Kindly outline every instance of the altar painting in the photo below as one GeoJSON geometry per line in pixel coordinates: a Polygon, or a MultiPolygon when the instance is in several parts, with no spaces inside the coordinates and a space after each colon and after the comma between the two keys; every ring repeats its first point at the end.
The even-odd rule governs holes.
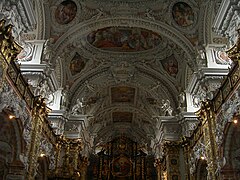
{"type": "Polygon", "coordinates": [[[113,160],[112,172],[113,176],[120,177],[124,177],[131,176],[131,172],[132,164],[130,160],[125,156],[121,155],[121,156],[113,160]]]}

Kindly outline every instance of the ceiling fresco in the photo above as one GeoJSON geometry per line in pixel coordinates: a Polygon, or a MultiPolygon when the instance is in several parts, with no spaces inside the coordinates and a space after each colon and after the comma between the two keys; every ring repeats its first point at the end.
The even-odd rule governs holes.
{"type": "Polygon", "coordinates": [[[123,86],[118,86],[120,87],[112,87],[111,90],[111,99],[112,103],[134,103],[135,95],[135,88],[123,86]]]}
{"type": "Polygon", "coordinates": [[[55,13],[55,18],[57,22],[58,23],[64,25],[62,24],[67,24],[73,20],[75,18],[77,10],[77,6],[74,1],[69,0],[71,1],[67,0],[69,1],[64,1],[58,5],[56,10],[55,13]]]}
{"type": "Polygon", "coordinates": [[[113,112],[112,114],[113,122],[121,122],[119,123],[123,122],[127,122],[130,123],[132,122],[133,114],[134,113],[128,112],[113,112]]]}
{"type": "Polygon", "coordinates": [[[171,56],[161,61],[162,64],[164,69],[170,76],[175,77],[177,76],[178,70],[178,63],[175,57],[173,56],[175,55],[171,55],[171,56]]]}
{"type": "Polygon", "coordinates": [[[122,52],[133,52],[146,50],[154,48],[158,46],[161,42],[161,36],[156,33],[153,32],[145,29],[140,28],[120,27],[106,27],[108,28],[103,28],[93,32],[89,34],[87,38],[89,43],[98,48],[111,51],[122,52]]]}
{"type": "Polygon", "coordinates": [[[194,13],[192,9],[187,3],[183,2],[179,2],[175,4],[174,5],[172,10],[172,14],[175,21],[179,26],[185,27],[193,25],[194,21],[194,13]]]}
{"type": "Polygon", "coordinates": [[[84,59],[83,59],[77,52],[73,58],[70,63],[69,68],[70,71],[73,76],[79,73],[84,69],[85,65],[86,64],[84,59]]]}
{"type": "MultiPolygon", "coordinates": [[[[203,33],[207,32],[203,27],[203,21],[207,0],[191,1],[187,0],[181,1],[175,0],[171,1],[163,0],[124,0],[120,1],[114,0],[89,0],[85,1],[69,0],[56,0],[44,5],[47,13],[45,19],[49,29],[42,31],[47,38],[53,38],[54,42],[56,65],[56,80],[63,89],[67,91],[69,99],[66,109],[71,109],[76,103],[76,99],[84,99],[85,116],[90,117],[88,129],[96,138],[96,143],[102,136],[107,138],[124,133],[140,141],[150,142],[149,136],[155,138],[156,122],[156,117],[164,116],[163,109],[166,105],[162,100],[169,100],[169,105],[173,116],[179,113],[179,94],[185,89],[192,75],[198,64],[195,57],[197,49],[202,48],[198,45],[205,42],[203,33]],[[125,125],[120,123],[125,121],[125,125]]],[[[227,59],[222,53],[219,59],[223,61],[227,59]]]]}

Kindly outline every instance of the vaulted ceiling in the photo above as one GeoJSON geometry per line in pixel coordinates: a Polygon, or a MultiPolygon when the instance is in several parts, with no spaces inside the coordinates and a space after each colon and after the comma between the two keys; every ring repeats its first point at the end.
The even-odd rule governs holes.
{"type": "Polygon", "coordinates": [[[202,45],[211,39],[211,21],[216,3],[206,0],[177,1],[159,0],[104,0],[100,1],[94,0],[81,1],[73,0],[44,1],[43,14],[39,13],[38,36],[52,41],[54,48],[54,65],[58,83],[69,92],[70,99],[68,107],[70,111],[79,98],[83,103],[85,115],[91,117],[88,129],[91,134],[96,137],[96,143],[102,139],[109,139],[123,134],[135,140],[137,139],[147,143],[156,136],[156,116],[166,116],[162,112],[163,101],[169,100],[173,110],[172,117],[176,116],[179,112],[179,94],[186,89],[192,74],[199,66],[196,60],[197,50],[202,48],[202,45]]]}

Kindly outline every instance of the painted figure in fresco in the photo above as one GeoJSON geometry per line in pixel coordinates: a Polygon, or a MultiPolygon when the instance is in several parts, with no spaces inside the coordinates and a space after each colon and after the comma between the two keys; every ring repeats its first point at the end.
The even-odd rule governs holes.
{"type": "Polygon", "coordinates": [[[162,62],[163,64],[164,69],[165,69],[170,76],[176,77],[176,76],[178,72],[178,63],[173,54],[172,56],[171,56],[162,62]]]}
{"type": "Polygon", "coordinates": [[[178,71],[178,68],[176,64],[173,60],[169,60],[168,64],[167,65],[167,70],[171,76],[176,76],[178,71]]]}
{"type": "Polygon", "coordinates": [[[176,3],[173,7],[173,12],[172,10],[173,17],[177,24],[180,26],[184,27],[192,25],[194,22],[194,14],[192,8],[187,4],[183,2],[180,2],[176,3]]]}
{"type": "Polygon", "coordinates": [[[56,21],[60,24],[67,24],[73,20],[76,15],[77,9],[77,8],[76,4],[72,1],[64,1],[60,4],[59,4],[56,10],[55,15],[56,21]]]}
{"type": "Polygon", "coordinates": [[[114,161],[113,166],[113,170],[115,175],[119,177],[123,177],[128,176],[128,175],[130,172],[130,164],[128,160],[124,157],[122,157],[118,158],[118,159],[114,161]]]}
{"type": "Polygon", "coordinates": [[[85,63],[81,56],[78,54],[77,53],[71,61],[70,64],[70,70],[72,75],[76,75],[76,74],[81,72],[81,70],[85,67],[85,63]]]}

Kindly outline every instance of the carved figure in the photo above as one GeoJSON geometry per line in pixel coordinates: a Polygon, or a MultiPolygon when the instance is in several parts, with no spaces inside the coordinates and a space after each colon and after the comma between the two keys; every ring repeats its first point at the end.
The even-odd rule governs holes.
{"type": "Polygon", "coordinates": [[[42,80],[36,88],[34,92],[35,97],[36,96],[41,95],[43,98],[47,98],[49,94],[50,89],[49,89],[48,85],[47,80],[43,80],[43,82],[42,80]]]}
{"type": "Polygon", "coordinates": [[[172,116],[172,113],[173,109],[170,105],[170,101],[168,99],[164,100],[163,98],[162,103],[161,109],[163,113],[162,115],[167,116],[172,116]]]}
{"type": "Polygon", "coordinates": [[[53,45],[54,39],[52,38],[50,38],[46,40],[44,44],[43,54],[44,56],[44,61],[49,63],[50,62],[53,55],[53,45]]]}
{"type": "Polygon", "coordinates": [[[73,105],[72,112],[73,115],[81,114],[85,113],[84,112],[83,106],[84,108],[83,101],[82,103],[78,97],[77,102],[74,106],[73,105]]]}
{"type": "Polygon", "coordinates": [[[68,95],[69,86],[66,86],[66,88],[62,90],[61,103],[61,108],[66,108],[68,106],[69,102],[68,98],[69,94],[68,95]]]}
{"type": "Polygon", "coordinates": [[[179,101],[179,109],[181,110],[185,110],[186,105],[186,101],[185,94],[184,92],[181,92],[178,97],[179,101]]]}

